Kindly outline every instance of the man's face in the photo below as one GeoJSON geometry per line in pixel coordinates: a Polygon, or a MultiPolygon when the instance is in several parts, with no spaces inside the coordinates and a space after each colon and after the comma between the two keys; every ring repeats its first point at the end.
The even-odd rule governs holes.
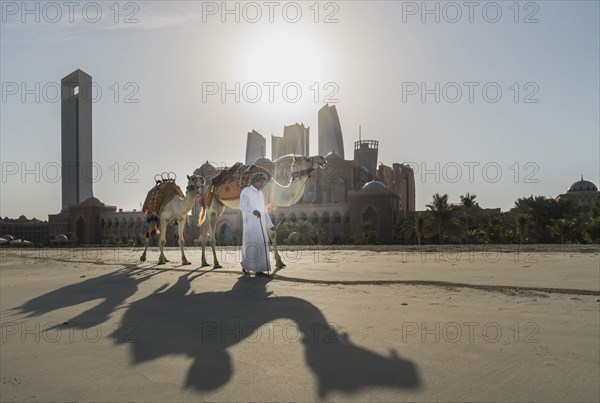
{"type": "Polygon", "coordinates": [[[253,185],[256,189],[260,190],[265,186],[266,182],[265,180],[257,180],[253,182],[253,185]]]}

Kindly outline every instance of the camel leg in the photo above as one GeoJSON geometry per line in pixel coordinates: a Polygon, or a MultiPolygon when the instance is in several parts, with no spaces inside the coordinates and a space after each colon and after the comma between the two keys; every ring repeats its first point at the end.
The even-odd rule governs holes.
{"type": "Polygon", "coordinates": [[[205,221],[200,237],[202,246],[202,260],[201,267],[205,267],[209,265],[206,260],[205,251],[207,236],[207,229],[208,225],[205,221]]]}
{"type": "Polygon", "coordinates": [[[277,268],[281,268],[286,266],[283,262],[279,253],[278,252],[276,241],[276,231],[270,230],[269,229],[268,234],[273,246],[274,256],[275,254],[276,266],[277,268]]]}
{"type": "Polygon", "coordinates": [[[214,211],[208,218],[209,218],[209,222],[211,230],[211,246],[213,254],[214,260],[213,268],[222,268],[218,261],[216,253],[216,235],[215,237],[216,229],[216,221],[217,215],[214,211]]]}
{"type": "Polygon", "coordinates": [[[145,262],[146,260],[146,254],[148,247],[150,238],[149,235],[151,230],[149,224],[147,227],[147,232],[148,236],[145,237],[145,247],[143,252],[141,256],[140,255],[140,260],[141,262],[145,262]]]}
{"type": "Polygon", "coordinates": [[[161,229],[159,241],[160,249],[160,254],[158,264],[164,264],[168,262],[164,254],[164,247],[166,243],[166,237],[167,227],[166,229],[167,224],[166,220],[162,219],[160,221],[160,229],[161,229]]]}
{"type": "Polygon", "coordinates": [[[185,217],[182,219],[178,220],[178,235],[179,239],[178,239],[181,252],[182,260],[182,265],[188,265],[192,263],[187,260],[187,259],[184,253],[184,233],[185,221],[186,221],[185,217]]]}

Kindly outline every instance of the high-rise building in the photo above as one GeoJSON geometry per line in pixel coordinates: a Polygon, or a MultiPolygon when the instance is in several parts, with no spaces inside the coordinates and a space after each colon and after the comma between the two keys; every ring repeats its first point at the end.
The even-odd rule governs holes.
{"type": "Polygon", "coordinates": [[[284,126],[284,132],[282,137],[272,135],[272,161],[284,155],[290,154],[305,155],[309,155],[309,146],[310,128],[297,123],[289,126],[284,126]]]}
{"type": "Polygon", "coordinates": [[[343,139],[340,122],[336,107],[327,104],[318,111],[318,155],[325,156],[331,152],[337,153],[344,160],[344,150],[343,139]]]}
{"type": "Polygon", "coordinates": [[[393,182],[392,189],[400,198],[400,208],[404,213],[413,212],[415,211],[415,185],[414,172],[413,168],[406,164],[392,163],[393,176],[393,182]]]}
{"type": "Polygon", "coordinates": [[[359,140],[354,143],[354,162],[366,168],[370,173],[375,174],[377,169],[378,157],[378,141],[374,140],[359,140]]]}
{"type": "Polygon", "coordinates": [[[62,170],[62,204],[63,208],[80,203],[92,196],[92,181],[95,175],[92,157],[92,77],[79,69],[64,77],[61,81],[61,148],[62,170]]]}
{"type": "Polygon", "coordinates": [[[245,163],[248,164],[255,162],[257,159],[262,158],[266,156],[266,139],[259,133],[254,130],[252,132],[248,132],[247,138],[246,151],[245,163]]]}

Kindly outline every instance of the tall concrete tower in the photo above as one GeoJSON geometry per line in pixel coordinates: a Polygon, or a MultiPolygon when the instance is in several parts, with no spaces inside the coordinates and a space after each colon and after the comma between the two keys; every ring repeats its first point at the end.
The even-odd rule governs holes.
{"type": "Polygon", "coordinates": [[[309,155],[309,149],[310,127],[305,127],[303,123],[301,124],[296,123],[296,124],[288,126],[284,126],[284,132],[282,137],[274,136],[272,134],[272,161],[284,155],[290,154],[305,155],[309,155]]]}
{"type": "Polygon", "coordinates": [[[262,158],[266,156],[266,139],[259,133],[254,130],[252,132],[248,132],[247,138],[245,163],[248,164],[255,162],[257,159],[262,158]]]}
{"type": "Polygon", "coordinates": [[[92,158],[92,77],[79,69],[61,79],[61,148],[62,170],[62,207],[80,203],[92,196],[92,182],[95,173],[92,158]]]}
{"type": "Polygon", "coordinates": [[[339,118],[336,107],[327,104],[318,111],[318,154],[324,156],[333,151],[343,159],[344,159],[344,152],[343,137],[339,118]]]}

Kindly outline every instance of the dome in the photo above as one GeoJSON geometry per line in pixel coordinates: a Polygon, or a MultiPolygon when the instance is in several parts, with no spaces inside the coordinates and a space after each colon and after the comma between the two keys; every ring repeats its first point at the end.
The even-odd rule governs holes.
{"type": "Polygon", "coordinates": [[[91,197],[85,200],[81,203],[82,205],[97,206],[104,206],[104,203],[103,203],[98,199],[92,196],[91,197]]]}
{"type": "Polygon", "coordinates": [[[582,175],[580,182],[578,181],[574,183],[569,187],[568,192],[589,191],[598,191],[598,189],[592,182],[584,180],[582,175]]]}
{"type": "Polygon", "coordinates": [[[367,183],[362,187],[362,191],[366,191],[370,192],[375,191],[382,191],[387,190],[386,186],[381,182],[377,181],[371,181],[367,183]]]}
{"type": "Polygon", "coordinates": [[[263,157],[256,159],[254,162],[254,164],[272,164],[272,162],[269,158],[265,157],[263,157]]]}
{"type": "Polygon", "coordinates": [[[211,178],[215,176],[219,173],[219,171],[216,167],[209,163],[209,161],[206,161],[206,162],[196,169],[193,172],[194,175],[200,175],[207,179],[211,178]]]}
{"type": "Polygon", "coordinates": [[[63,234],[58,234],[60,235],[56,235],[54,240],[60,242],[65,242],[69,239],[63,234]]]}
{"type": "Polygon", "coordinates": [[[339,154],[332,150],[332,151],[328,153],[325,157],[326,161],[328,161],[331,159],[342,159],[342,158],[339,154]]]}

